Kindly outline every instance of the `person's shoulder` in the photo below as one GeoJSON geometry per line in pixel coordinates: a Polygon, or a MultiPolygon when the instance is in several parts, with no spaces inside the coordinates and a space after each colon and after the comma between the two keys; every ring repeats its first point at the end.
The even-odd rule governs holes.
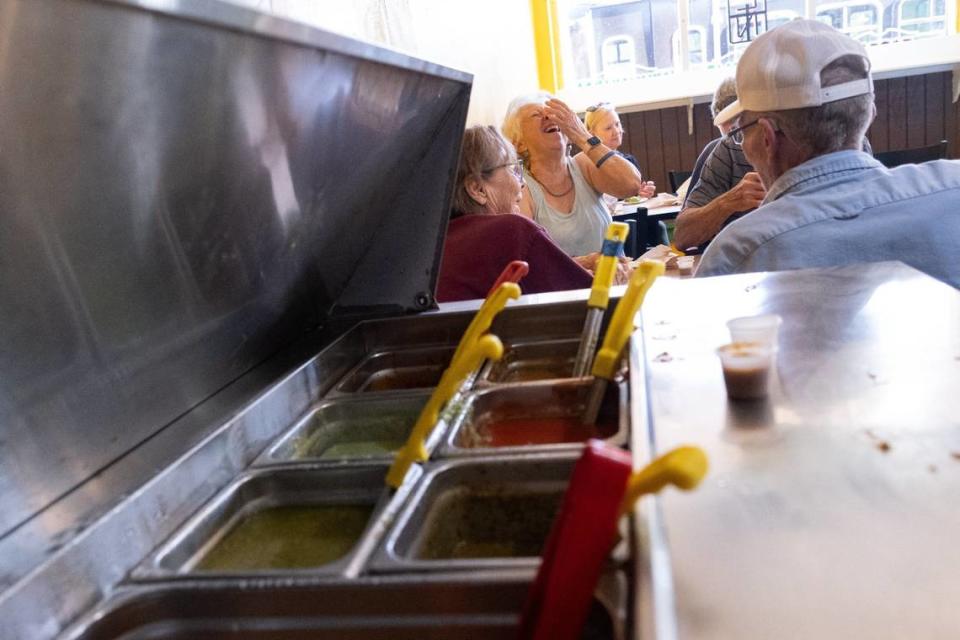
{"type": "Polygon", "coordinates": [[[504,213],[502,214],[494,214],[473,216],[471,217],[479,219],[473,223],[474,228],[482,228],[494,229],[501,233],[513,233],[519,235],[535,233],[539,233],[542,229],[540,225],[523,215],[514,213],[504,213]]]}
{"type": "Polygon", "coordinates": [[[713,275],[721,275],[739,272],[744,264],[749,261],[754,254],[772,242],[778,242],[779,237],[806,223],[797,214],[799,210],[797,204],[788,200],[778,200],[763,205],[735,220],[725,227],[720,232],[710,243],[698,269],[698,274],[706,276],[713,275]]]}

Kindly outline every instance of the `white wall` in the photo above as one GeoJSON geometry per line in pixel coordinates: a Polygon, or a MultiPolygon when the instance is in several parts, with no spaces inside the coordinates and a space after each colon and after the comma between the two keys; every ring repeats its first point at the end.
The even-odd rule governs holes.
{"type": "Polygon", "coordinates": [[[500,124],[509,101],[517,95],[538,89],[530,5],[526,0],[485,0],[481,2],[459,0],[229,0],[235,3],[296,20],[357,38],[382,44],[409,54],[475,74],[467,124],[500,124]]]}

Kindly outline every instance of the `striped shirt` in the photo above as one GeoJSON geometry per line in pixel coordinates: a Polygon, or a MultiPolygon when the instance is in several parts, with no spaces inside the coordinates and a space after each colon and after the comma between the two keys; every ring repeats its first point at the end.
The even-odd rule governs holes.
{"type": "MultiPolygon", "coordinates": [[[[703,207],[730,190],[739,183],[746,174],[754,170],[744,154],[741,147],[728,138],[722,138],[704,164],[698,181],[687,196],[683,207],[703,207]]],[[[750,210],[735,213],[729,218],[727,223],[741,216],[750,210]]]]}

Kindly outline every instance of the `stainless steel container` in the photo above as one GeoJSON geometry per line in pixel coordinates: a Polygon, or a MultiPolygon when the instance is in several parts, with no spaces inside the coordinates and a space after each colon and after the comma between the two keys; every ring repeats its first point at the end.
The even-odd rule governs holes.
{"type": "MultiPolygon", "coordinates": [[[[377,394],[362,398],[336,398],[324,401],[310,411],[304,418],[272,445],[254,462],[254,466],[307,462],[334,465],[358,461],[367,462],[392,460],[392,453],[403,444],[430,394],[414,392],[400,395],[392,394],[387,397],[377,394]]],[[[433,430],[427,444],[428,451],[432,451],[446,433],[446,422],[441,422],[433,430]]]]}
{"type": "Polygon", "coordinates": [[[436,386],[443,372],[449,364],[455,350],[455,345],[434,347],[376,352],[368,355],[335,387],[335,392],[347,394],[381,392],[396,392],[417,389],[428,389],[436,386]]]}
{"type": "MultiPolygon", "coordinates": [[[[531,454],[525,455],[479,458],[431,464],[370,564],[371,571],[392,572],[470,570],[513,568],[535,568],[539,563],[539,553],[560,502],[577,456],[573,454],[531,454]],[[458,533],[476,550],[489,552],[493,557],[457,558],[453,557],[427,558],[433,552],[428,545],[444,545],[458,533]],[[510,557],[496,554],[509,537],[519,534],[523,537],[523,546],[533,550],[529,555],[510,557]],[[463,507],[471,500],[489,507],[486,518],[496,518],[498,522],[488,521],[463,507]],[[475,526],[483,529],[472,540],[468,529],[475,526]],[[527,511],[508,512],[510,506],[525,507],[527,511]],[[514,522],[511,518],[528,518],[525,523],[514,522]]],[[[458,555],[457,549],[450,554],[445,550],[438,555],[458,555]]]]}
{"type": "MultiPolygon", "coordinates": [[[[530,581],[529,571],[505,571],[469,579],[420,577],[363,579],[342,583],[286,584],[262,581],[231,584],[172,584],[123,588],[108,601],[83,618],[63,635],[62,640],[205,640],[384,640],[448,640],[453,637],[474,640],[500,640],[516,633],[518,618],[530,581]]],[[[626,576],[621,572],[609,572],[601,579],[582,638],[621,640],[624,636],[628,593],[626,576]]]]}
{"type": "MultiPolygon", "coordinates": [[[[409,478],[409,484],[392,493],[383,485],[388,465],[367,465],[335,468],[290,468],[264,469],[243,474],[194,516],[139,567],[131,574],[135,579],[210,578],[235,578],[239,576],[284,577],[306,574],[324,576],[353,577],[359,573],[419,475],[416,468],[409,478]],[[237,569],[205,568],[201,566],[214,548],[251,519],[272,509],[321,507],[370,509],[364,526],[356,534],[356,540],[342,556],[321,565],[307,568],[259,568],[237,569]]],[[[259,539],[264,547],[280,544],[279,537],[286,534],[273,529],[259,539]]]]}
{"type": "MultiPolygon", "coordinates": [[[[469,395],[465,400],[463,409],[455,418],[446,440],[438,453],[442,456],[485,456],[537,451],[579,451],[590,432],[584,428],[582,433],[556,433],[569,439],[583,435],[583,441],[538,443],[551,434],[531,431],[525,435],[525,430],[535,430],[544,419],[571,419],[574,424],[583,412],[591,384],[588,380],[569,379],[560,381],[523,383],[484,389],[469,395]],[[502,442],[499,446],[487,430],[492,423],[506,420],[500,425],[508,425],[518,435],[502,442]],[[534,444],[522,444],[523,442],[538,442],[534,444]],[[525,419],[538,420],[530,423],[525,419]]],[[[595,437],[602,437],[609,445],[620,446],[627,444],[630,428],[629,401],[626,383],[608,386],[602,407],[595,437]]]]}
{"type": "Polygon", "coordinates": [[[507,345],[503,358],[496,362],[488,362],[478,379],[478,384],[495,383],[511,383],[541,380],[571,378],[580,339],[576,338],[528,342],[518,342],[507,345]]]}

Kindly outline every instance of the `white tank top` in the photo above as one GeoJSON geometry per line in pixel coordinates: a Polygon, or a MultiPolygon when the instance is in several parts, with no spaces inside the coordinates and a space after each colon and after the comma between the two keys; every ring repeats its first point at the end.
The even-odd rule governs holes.
{"type": "Polygon", "coordinates": [[[576,161],[571,158],[566,158],[574,184],[575,198],[571,212],[567,214],[559,212],[548,204],[542,186],[525,170],[525,180],[533,205],[533,219],[547,230],[550,236],[569,256],[580,256],[600,251],[606,229],[612,221],[610,214],[601,197],[585,180],[576,161]]]}

